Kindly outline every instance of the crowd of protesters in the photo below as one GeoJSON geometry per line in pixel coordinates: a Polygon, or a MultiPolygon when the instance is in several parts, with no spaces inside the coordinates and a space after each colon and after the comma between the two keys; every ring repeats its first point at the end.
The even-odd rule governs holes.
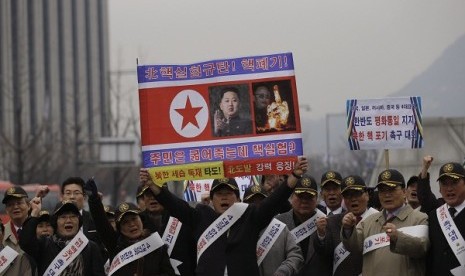
{"type": "Polygon", "coordinates": [[[133,202],[123,202],[114,207],[103,204],[97,181],[73,176],[63,181],[61,188],[62,199],[53,210],[42,210],[41,202],[48,192],[47,186],[40,187],[33,199],[19,186],[8,188],[2,199],[9,221],[0,224],[0,275],[170,275],[229,276],[354,275],[465,275],[465,170],[463,165],[452,162],[441,165],[438,179],[441,198],[437,199],[431,189],[429,170],[434,157],[424,156],[419,174],[406,179],[397,169],[387,169],[378,174],[377,182],[370,186],[358,175],[343,176],[334,170],[326,171],[318,181],[310,174],[308,161],[302,157],[297,161],[291,174],[283,176],[263,175],[261,184],[248,187],[242,199],[235,179],[215,179],[208,194],[195,207],[170,192],[166,185],[155,184],[146,168],[140,170],[140,184],[133,202]],[[86,199],[90,210],[83,210],[86,199]]]}

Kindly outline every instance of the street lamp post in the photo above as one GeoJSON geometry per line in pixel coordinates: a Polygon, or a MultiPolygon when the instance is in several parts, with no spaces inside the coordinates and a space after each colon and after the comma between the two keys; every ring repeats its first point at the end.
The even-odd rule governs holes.
{"type": "Polygon", "coordinates": [[[120,175],[120,169],[124,167],[133,166],[136,164],[137,156],[136,149],[135,151],[136,141],[132,139],[113,137],[104,137],[99,139],[98,143],[99,147],[99,165],[104,166],[111,167],[113,171],[113,181],[114,181],[112,197],[112,205],[116,206],[118,199],[118,193],[121,186],[120,175]]]}

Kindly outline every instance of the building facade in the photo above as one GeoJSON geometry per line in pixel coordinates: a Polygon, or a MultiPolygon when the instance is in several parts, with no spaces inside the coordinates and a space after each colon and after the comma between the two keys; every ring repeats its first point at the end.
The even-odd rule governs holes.
{"type": "Polygon", "coordinates": [[[87,161],[95,159],[95,141],[100,137],[110,135],[109,60],[107,0],[1,0],[0,5],[0,178],[18,184],[43,181],[60,181],[66,176],[80,174],[85,168],[87,161]]]}

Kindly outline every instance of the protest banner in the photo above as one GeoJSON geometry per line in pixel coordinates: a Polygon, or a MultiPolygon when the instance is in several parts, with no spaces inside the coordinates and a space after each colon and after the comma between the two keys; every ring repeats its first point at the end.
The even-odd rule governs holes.
{"type": "Polygon", "coordinates": [[[194,180],[251,175],[262,171],[271,174],[284,174],[290,172],[298,156],[303,155],[301,131],[292,53],[279,54],[209,61],[187,65],[138,65],[138,74],[143,166],[148,169],[157,184],[171,180],[194,180]]]}
{"type": "Polygon", "coordinates": [[[347,101],[347,106],[346,110],[347,116],[347,131],[349,147],[352,150],[375,149],[421,148],[423,145],[423,134],[421,112],[421,97],[403,97],[401,98],[367,99],[363,100],[352,99],[347,101]]]}

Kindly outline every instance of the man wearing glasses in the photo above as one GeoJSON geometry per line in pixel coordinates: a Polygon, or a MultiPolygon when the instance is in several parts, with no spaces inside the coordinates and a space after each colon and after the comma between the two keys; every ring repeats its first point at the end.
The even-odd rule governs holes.
{"type": "Polygon", "coordinates": [[[405,181],[400,171],[389,169],[380,173],[377,186],[380,202],[384,210],[369,217],[357,224],[357,217],[351,211],[344,216],[342,222],[341,237],[344,247],[351,253],[363,253],[363,260],[362,275],[425,275],[425,256],[429,247],[428,230],[428,218],[426,214],[414,209],[409,205],[405,203],[405,181]]]}

